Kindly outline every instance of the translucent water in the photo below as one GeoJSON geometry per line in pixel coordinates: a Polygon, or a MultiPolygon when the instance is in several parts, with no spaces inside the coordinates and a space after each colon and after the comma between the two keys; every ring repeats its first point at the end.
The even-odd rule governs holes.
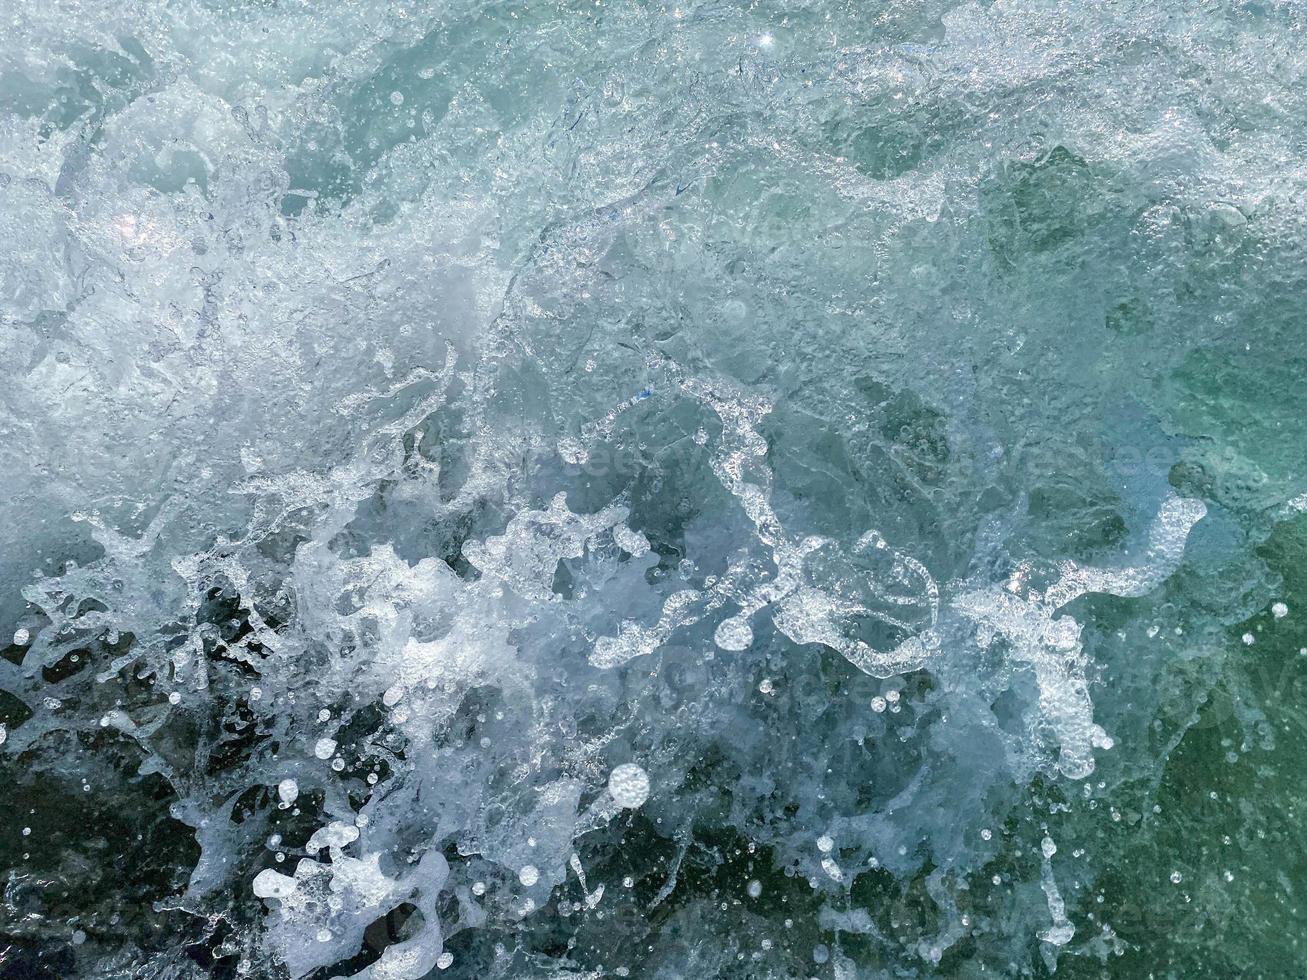
{"type": "Polygon", "coordinates": [[[0,636],[0,752],[5,818],[0,824],[0,975],[20,977],[653,977],[1299,976],[1303,968],[1300,760],[1307,730],[1307,419],[1300,407],[1307,291],[1307,8],[1291,1],[1054,3],[1043,0],[748,3],[415,3],[372,0],[8,0],[0,9],[0,636]]]}

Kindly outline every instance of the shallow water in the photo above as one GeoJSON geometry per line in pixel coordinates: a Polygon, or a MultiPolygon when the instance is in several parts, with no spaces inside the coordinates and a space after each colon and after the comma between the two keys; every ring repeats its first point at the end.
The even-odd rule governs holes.
{"type": "Polygon", "coordinates": [[[0,761],[7,799],[0,827],[0,977],[673,977],[1296,976],[1304,972],[1299,762],[1307,739],[1307,420],[1301,410],[1307,239],[1307,10],[1293,2],[692,3],[54,2],[0,6],[0,636],[0,761]]]}

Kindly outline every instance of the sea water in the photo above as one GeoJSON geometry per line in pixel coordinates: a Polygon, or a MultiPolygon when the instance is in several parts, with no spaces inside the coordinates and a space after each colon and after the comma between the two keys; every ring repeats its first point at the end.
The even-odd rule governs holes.
{"type": "Polygon", "coordinates": [[[1301,752],[1307,747],[1307,419],[1300,402],[1307,369],[1307,8],[1288,0],[625,2],[298,0],[0,1],[0,698],[0,968],[19,978],[577,977],[1296,976],[1304,969],[1301,752]]]}

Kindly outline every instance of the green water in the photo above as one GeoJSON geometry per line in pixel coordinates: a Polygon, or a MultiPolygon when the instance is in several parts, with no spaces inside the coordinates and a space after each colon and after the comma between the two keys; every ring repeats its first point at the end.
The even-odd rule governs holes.
{"type": "Polygon", "coordinates": [[[0,637],[0,978],[472,978],[1307,977],[1299,813],[1307,675],[1307,424],[1299,392],[1306,373],[1307,14],[1292,1],[1070,3],[1041,0],[752,3],[55,0],[0,11],[0,637]]]}

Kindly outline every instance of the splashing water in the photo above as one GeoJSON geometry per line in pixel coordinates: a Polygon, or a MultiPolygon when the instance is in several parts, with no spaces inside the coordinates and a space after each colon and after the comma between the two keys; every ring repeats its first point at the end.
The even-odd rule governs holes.
{"type": "Polygon", "coordinates": [[[1252,798],[1264,790],[1281,810],[1231,806],[1182,824],[1205,799],[1193,774],[1283,751],[1292,760],[1307,440],[1296,407],[1302,347],[1305,17],[1299,4],[1045,3],[250,3],[59,0],[13,6],[0,42],[0,764],[8,787],[0,965],[17,976],[419,978],[1098,974],[1124,964],[1179,973],[1297,970],[1290,928],[1227,922],[1229,908],[1287,908],[1274,857],[1221,858],[1222,866],[1168,878],[1188,834],[1293,825],[1293,790],[1267,764],[1223,799],[1252,798]],[[1264,869],[1243,885],[1223,864],[1264,869]],[[1121,869],[1149,869],[1136,895],[1121,869]]]}

